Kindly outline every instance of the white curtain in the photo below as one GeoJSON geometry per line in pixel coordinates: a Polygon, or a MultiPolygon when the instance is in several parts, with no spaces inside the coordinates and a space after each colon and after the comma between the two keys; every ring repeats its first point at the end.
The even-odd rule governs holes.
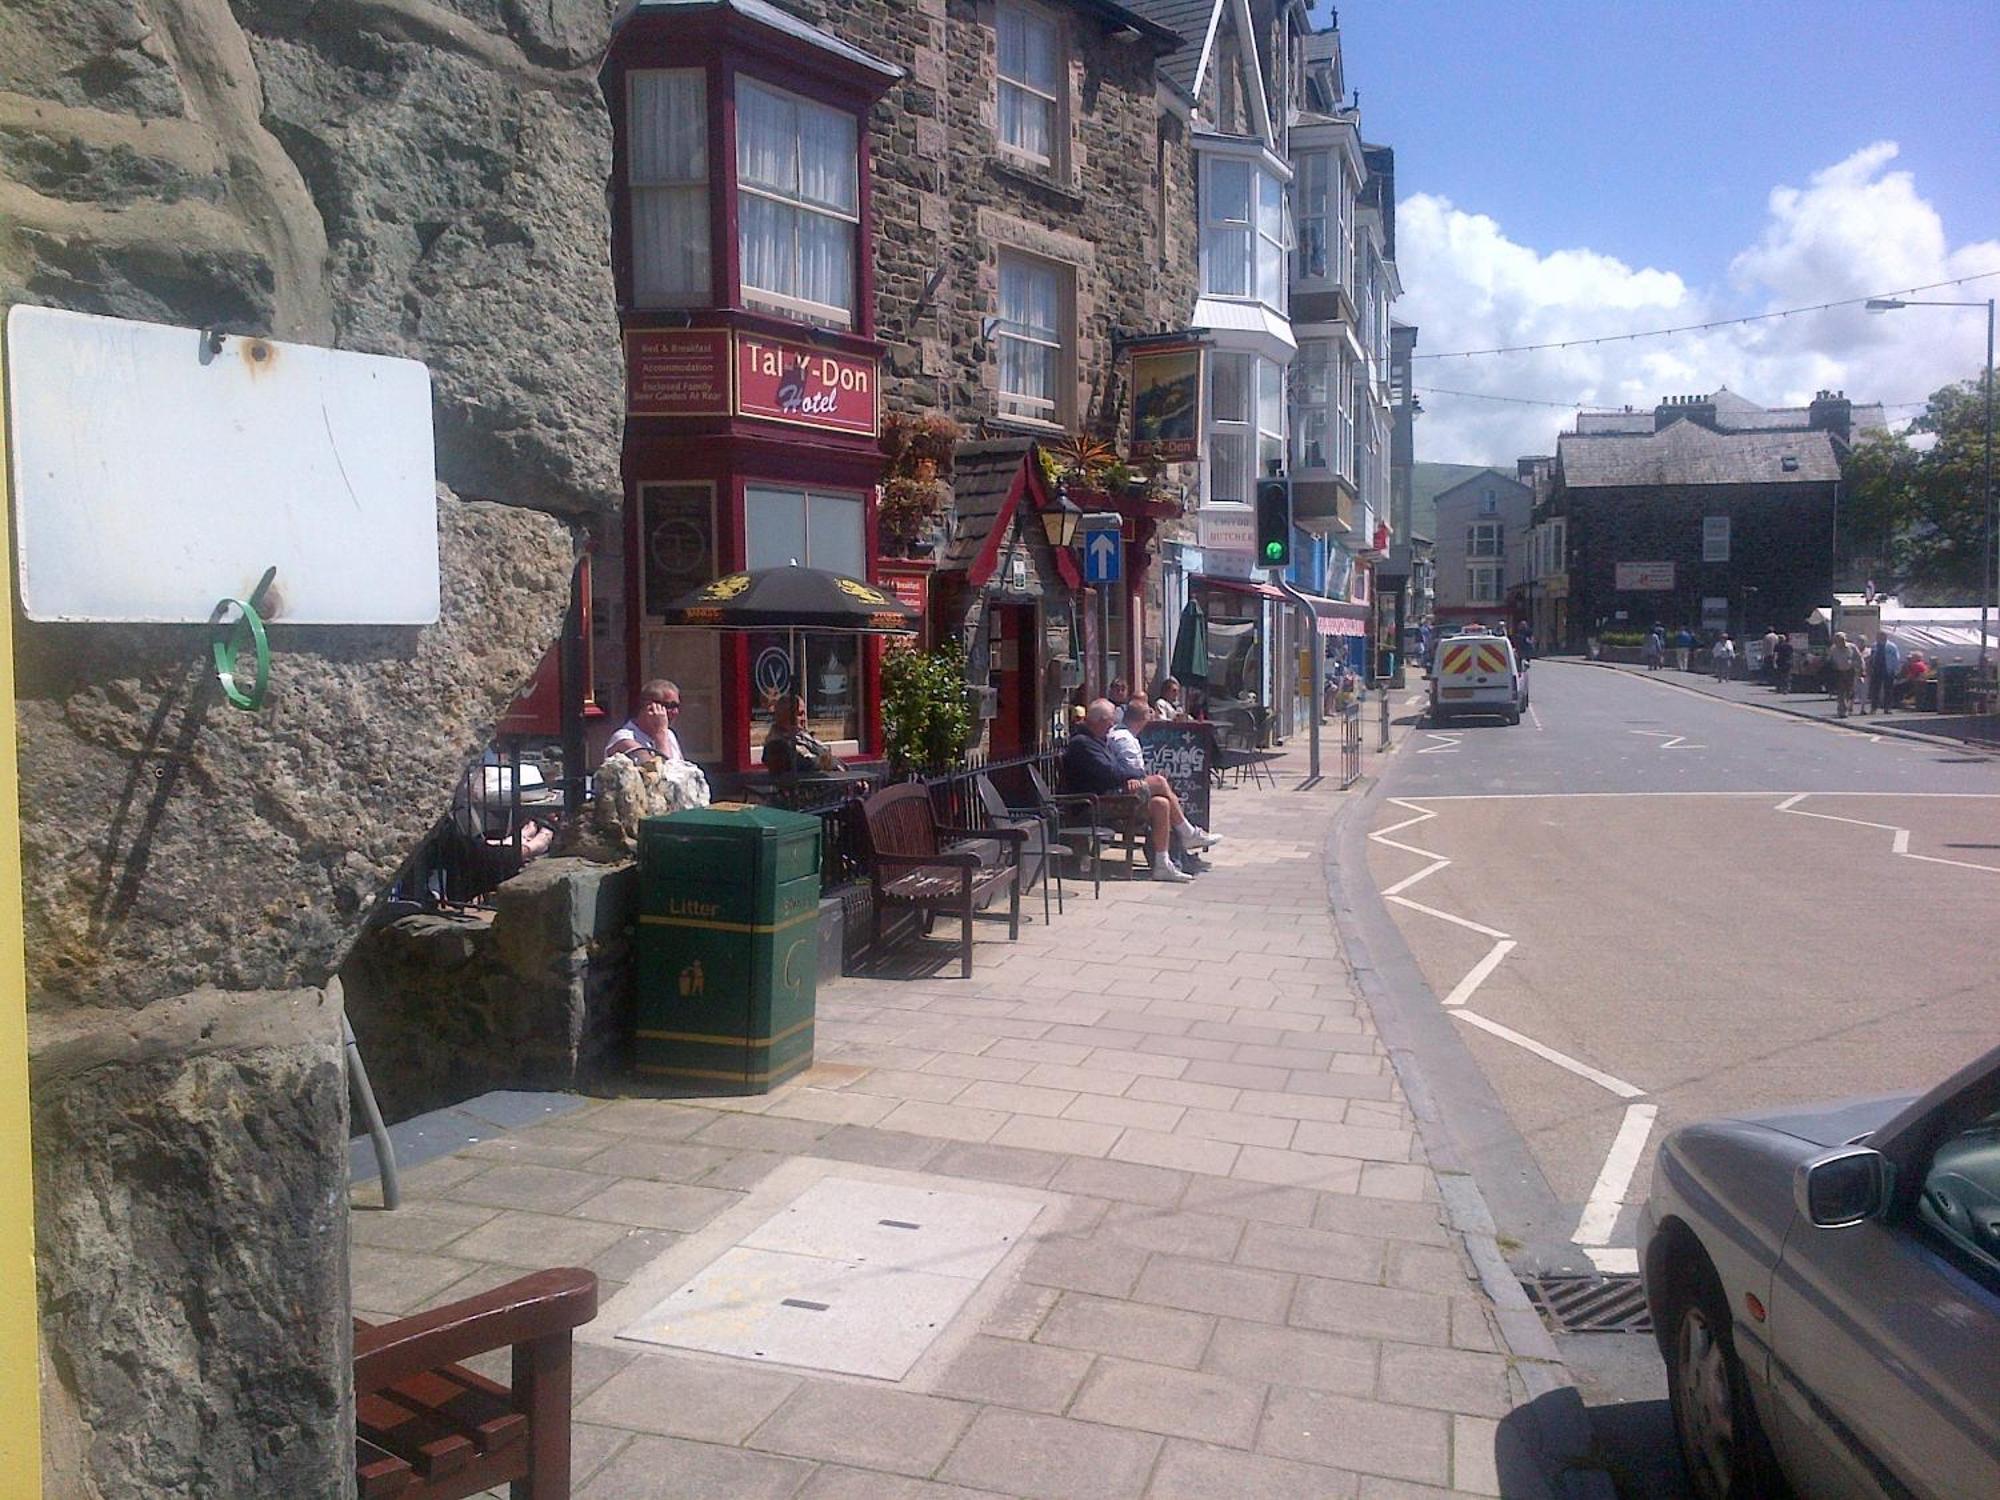
{"type": "Polygon", "coordinates": [[[1000,313],[1004,326],[1000,352],[1002,392],[1027,399],[1022,405],[1027,415],[1055,417],[1057,357],[1061,338],[1060,286],[1054,269],[1021,261],[1003,260],[1001,270],[1000,313]]]}
{"type": "Polygon", "coordinates": [[[648,71],[630,73],[628,135],[634,293],[639,304],[700,302],[707,299],[711,289],[707,173],[705,78],[699,70],[648,71]]]}
{"type": "Polygon", "coordinates": [[[798,108],[793,100],[739,75],[737,85],[738,182],[764,188],[787,197],[797,197],[799,186],[799,131],[798,108]]]}
{"type": "Polygon", "coordinates": [[[997,19],[998,42],[1000,133],[1002,141],[1044,161],[1052,157],[1054,112],[1053,98],[1057,92],[1057,34],[1053,25],[1014,6],[1002,6],[997,19]]]}
{"type": "Polygon", "coordinates": [[[807,203],[820,205],[849,215],[858,210],[857,164],[857,119],[851,114],[801,103],[798,196],[807,203]]]}
{"type": "Polygon", "coordinates": [[[1251,369],[1253,355],[1215,353],[1211,357],[1211,419],[1220,422],[1248,423],[1252,418],[1251,369]]]}
{"type": "Polygon", "coordinates": [[[738,206],[741,273],[742,285],[786,296],[796,295],[795,209],[752,193],[740,193],[738,206]]]}
{"type": "Polygon", "coordinates": [[[855,224],[845,216],[858,214],[858,123],[854,115],[813,105],[739,77],[738,86],[738,172],[743,191],[739,193],[739,252],[744,286],[852,313],[855,281],[855,224]]]}
{"type": "Polygon", "coordinates": [[[1251,202],[1253,171],[1246,162],[1218,161],[1210,169],[1208,222],[1204,226],[1204,243],[1208,293],[1221,296],[1248,296],[1251,292],[1251,202]]]}

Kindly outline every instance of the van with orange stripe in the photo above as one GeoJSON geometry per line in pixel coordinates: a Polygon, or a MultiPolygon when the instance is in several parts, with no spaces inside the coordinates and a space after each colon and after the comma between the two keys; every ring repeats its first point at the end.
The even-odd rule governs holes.
{"type": "Polygon", "coordinates": [[[1527,678],[1507,637],[1483,632],[1446,637],[1437,647],[1436,666],[1430,677],[1430,720],[1435,726],[1458,716],[1491,715],[1503,716],[1509,725],[1518,724],[1528,704],[1527,678]]]}

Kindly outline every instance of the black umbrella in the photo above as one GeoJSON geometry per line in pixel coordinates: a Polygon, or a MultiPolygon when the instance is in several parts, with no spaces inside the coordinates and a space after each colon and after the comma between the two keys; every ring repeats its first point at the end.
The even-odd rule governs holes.
{"type": "Polygon", "coordinates": [[[1205,616],[1198,603],[1191,598],[1186,604],[1180,617],[1170,669],[1173,676],[1184,683],[1206,682],[1209,672],[1208,630],[1205,616]]]}
{"type": "Polygon", "coordinates": [[[795,564],[726,575],[685,594],[658,615],[665,625],[741,631],[800,631],[911,635],[918,631],[917,612],[867,583],[843,575],[795,564]]]}

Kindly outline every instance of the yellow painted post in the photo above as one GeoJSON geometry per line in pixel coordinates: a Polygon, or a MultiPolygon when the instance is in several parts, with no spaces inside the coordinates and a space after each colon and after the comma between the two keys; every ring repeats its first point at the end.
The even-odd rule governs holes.
{"type": "MultiPolygon", "coordinates": [[[[11,585],[0,600],[0,1475],[6,1476],[7,1495],[36,1500],[42,1495],[37,1298],[34,1262],[33,1200],[27,1055],[27,1039],[11,585]]],[[[0,521],[11,531],[11,499],[4,392],[0,390],[0,521]]],[[[12,573],[11,549],[6,555],[12,573]]]]}

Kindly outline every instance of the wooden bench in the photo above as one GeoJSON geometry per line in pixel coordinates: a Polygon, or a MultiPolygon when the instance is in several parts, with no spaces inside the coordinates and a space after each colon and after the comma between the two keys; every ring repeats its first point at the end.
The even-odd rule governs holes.
{"type": "Polygon", "coordinates": [[[569,1268],[537,1272],[489,1292],[382,1326],[355,1321],[356,1492],[361,1500],[457,1500],[509,1482],[512,1500],[569,1500],[571,1465],[571,1334],[597,1315],[598,1279],[588,1270],[569,1268]],[[457,1362],[504,1347],[512,1350],[512,1387],[490,1380],[457,1362]]]}
{"type": "Polygon", "coordinates": [[[869,873],[874,893],[873,937],[879,950],[886,908],[909,907],[924,911],[926,930],[938,909],[957,910],[961,920],[961,977],[971,978],[973,912],[1004,887],[1009,893],[1009,939],[1018,939],[1020,903],[1018,850],[1027,837],[1021,828],[970,829],[941,826],[936,821],[928,789],[917,783],[904,783],[873,794],[861,804],[869,873]],[[964,842],[997,841],[1012,846],[1014,857],[1004,863],[988,864],[978,848],[963,847],[964,842]]]}
{"type": "Polygon", "coordinates": [[[1028,768],[1029,783],[1038,804],[1054,813],[1057,835],[1072,849],[1082,848],[1089,858],[1094,897],[1101,899],[1101,883],[1106,851],[1123,850],[1126,878],[1134,875],[1139,854],[1149,852],[1150,822],[1148,812],[1149,797],[1126,792],[1094,794],[1052,790],[1033,766],[1028,768]]]}

